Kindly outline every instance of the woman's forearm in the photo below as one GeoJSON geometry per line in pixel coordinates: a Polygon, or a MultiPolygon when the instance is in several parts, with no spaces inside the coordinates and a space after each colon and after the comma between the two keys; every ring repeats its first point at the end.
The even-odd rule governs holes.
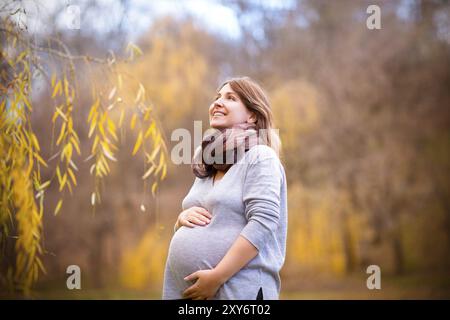
{"type": "Polygon", "coordinates": [[[258,252],[257,248],[245,238],[243,236],[239,236],[237,240],[233,244],[224,257],[214,269],[214,271],[221,283],[224,283],[236,273],[249,263],[253,258],[257,256],[258,252]]]}

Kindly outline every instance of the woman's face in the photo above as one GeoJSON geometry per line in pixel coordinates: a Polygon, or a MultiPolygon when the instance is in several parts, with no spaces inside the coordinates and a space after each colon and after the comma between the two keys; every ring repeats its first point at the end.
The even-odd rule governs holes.
{"type": "Polygon", "coordinates": [[[250,122],[254,122],[255,118],[253,114],[248,110],[240,99],[238,95],[234,92],[229,84],[224,85],[218,93],[216,98],[209,108],[210,127],[218,129],[225,128],[229,128],[238,123],[250,122]]]}

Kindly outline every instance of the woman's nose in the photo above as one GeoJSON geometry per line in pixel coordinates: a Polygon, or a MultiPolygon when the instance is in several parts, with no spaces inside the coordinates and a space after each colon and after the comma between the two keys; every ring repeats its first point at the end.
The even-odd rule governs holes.
{"type": "Polygon", "coordinates": [[[220,105],[218,106],[223,106],[222,98],[219,98],[215,101],[214,101],[213,105],[215,106],[220,105]]]}

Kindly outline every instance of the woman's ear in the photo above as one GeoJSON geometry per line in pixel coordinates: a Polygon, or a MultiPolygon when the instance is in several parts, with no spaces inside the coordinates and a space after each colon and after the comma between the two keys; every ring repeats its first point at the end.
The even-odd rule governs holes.
{"type": "Polygon", "coordinates": [[[256,114],[252,112],[250,116],[247,121],[249,123],[256,123],[257,119],[256,114]]]}

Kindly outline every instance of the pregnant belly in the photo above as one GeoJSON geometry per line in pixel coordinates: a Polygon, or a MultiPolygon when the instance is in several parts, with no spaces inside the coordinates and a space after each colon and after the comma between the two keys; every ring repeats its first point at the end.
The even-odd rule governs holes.
{"type": "Polygon", "coordinates": [[[184,277],[198,270],[211,269],[217,265],[240,234],[241,229],[229,227],[215,228],[216,225],[210,225],[205,227],[199,226],[194,228],[182,227],[175,233],[171,241],[168,254],[168,262],[172,271],[180,276],[184,277]]]}

